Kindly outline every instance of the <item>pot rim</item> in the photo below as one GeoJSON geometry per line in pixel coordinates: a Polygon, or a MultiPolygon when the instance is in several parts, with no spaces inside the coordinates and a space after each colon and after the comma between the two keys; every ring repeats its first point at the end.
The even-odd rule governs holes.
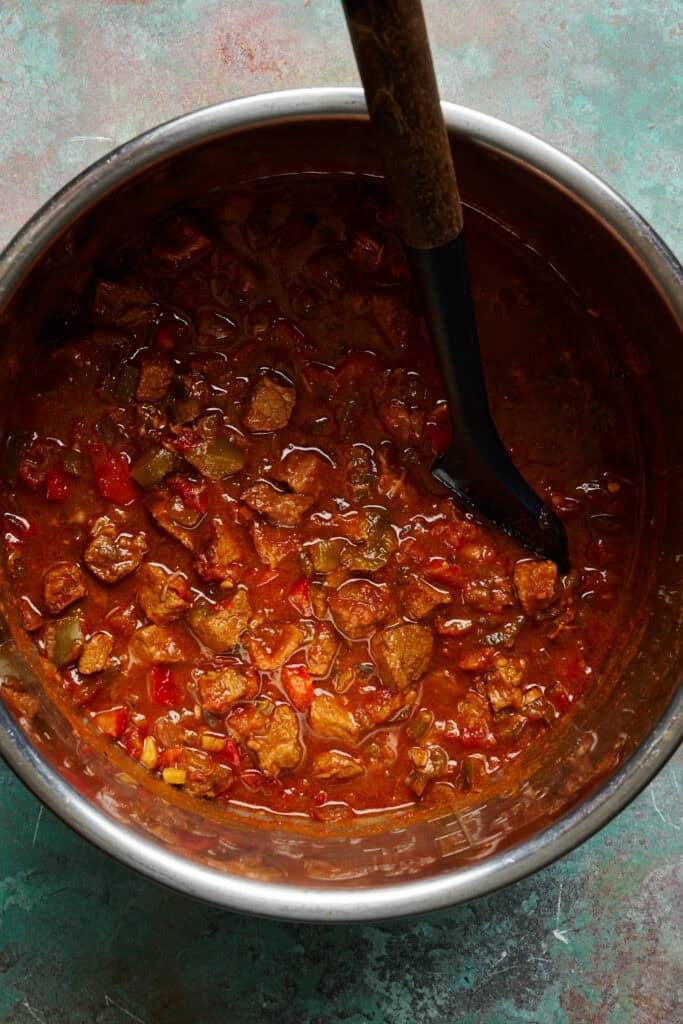
{"type": "MultiPolygon", "coordinates": [[[[0,701],[0,752],[18,777],[58,816],[83,837],[128,866],[173,889],[230,909],[296,921],[331,922],[387,919],[434,910],[485,895],[542,868],[583,842],[621,811],[652,779],[683,741],[683,685],[648,737],[609,779],[578,806],[538,834],[476,864],[417,881],[355,889],[313,887],[251,880],[199,865],[162,848],[119,823],[82,796],[45,761],[0,701]]],[[[0,305],[5,303],[41,254],[73,220],[128,178],[166,157],[224,134],[271,123],[320,118],[366,118],[363,90],[355,88],[312,88],[261,94],[229,101],[182,115],[129,140],[86,169],[51,198],[14,237],[0,257],[0,305]]],[[[444,102],[443,109],[448,128],[476,142],[527,164],[580,201],[624,243],[644,267],[678,320],[683,324],[683,269],[667,246],[628,202],[583,166],[533,135],[493,117],[461,106],[444,102]]]]}

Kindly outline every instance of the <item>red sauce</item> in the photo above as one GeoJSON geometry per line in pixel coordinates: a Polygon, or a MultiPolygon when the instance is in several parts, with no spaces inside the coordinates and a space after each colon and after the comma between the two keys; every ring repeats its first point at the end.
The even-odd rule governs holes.
{"type": "Polygon", "coordinates": [[[595,321],[556,273],[504,229],[472,211],[468,218],[468,243],[487,374],[496,422],[520,469],[565,521],[574,570],[566,577],[459,508],[428,472],[450,437],[441,385],[388,203],[376,181],[329,178],[282,179],[211,199],[170,219],[99,268],[80,308],[17,395],[5,461],[4,540],[13,587],[43,664],[84,716],[150,771],[200,797],[327,819],[423,801],[449,799],[502,771],[551,730],[592,687],[608,651],[618,643],[627,581],[638,546],[638,447],[616,365],[595,333],[595,321]]]}

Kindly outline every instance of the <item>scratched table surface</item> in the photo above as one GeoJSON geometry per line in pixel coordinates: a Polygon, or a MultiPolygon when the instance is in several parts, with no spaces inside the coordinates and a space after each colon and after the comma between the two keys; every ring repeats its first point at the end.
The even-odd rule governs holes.
{"type": "MultiPolygon", "coordinates": [[[[677,1024],[683,1020],[683,836],[680,751],[641,796],[601,833],[553,866],[489,898],[408,922],[359,926],[318,927],[267,922],[217,910],[164,890],[89,847],[50,814],[0,764],[0,1020],[44,1024],[170,1024],[362,1022],[401,1024],[677,1024]]],[[[358,82],[338,5],[328,0],[0,0],[0,99],[4,116],[0,136],[0,244],[59,186],[116,144],[172,116],[228,97],[305,85],[358,82]]],[[[575,0],[570,6],[543,0],[429,0],[426,4],[442,95],[537,132],[607,179],[642,211],[673,249],[681,251],[680,74],[682,26],[668,0],[575,0]]]]}

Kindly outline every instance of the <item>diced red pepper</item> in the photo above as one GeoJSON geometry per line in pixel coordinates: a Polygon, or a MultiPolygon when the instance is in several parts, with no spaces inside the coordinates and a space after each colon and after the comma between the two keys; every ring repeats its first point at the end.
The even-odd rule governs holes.
{"type": "Polygon", "coordinates": [[[251,790],[256,790],[259,786],[263,778],[262,774],[257,769],[247,769],[240,774],[240,780],[251,790]]]}
{"type": "Polygon", "coordinates": [[[483,720],[482,722],[470,725],[461,726],[459,739],[462,746],[468,749],[473,748],[487,747],[491,745],[491,735],[487,724],[483,720]]]}
{"type": "Polygon", "coordinates": [[[224,748],[220,755],[220,759],[225,761],[229,766],[235,770],[240,770],[242,761],[238,745],[230,737],[226,737],[224,748]]]}
{"type": "Polygon", "coordinates": [[[291,587],[288,594],[288,599],[293,608],[302,616],[312,616],[313,610],[310,595],[310,586],[307,577],[301,577],[291,587]]]}
{"type": "Polygon", "coordinates": [[[157,331],[154,343],[157,350],[164,352],[172,351],[175,346],[176,340],[176,332],[170,324],[166,323],[162,323],[159,327],[157,331]]]}
{"type": "Polygon", "coordinates": [[[144,738],[140,729],[134,725],[129,725],[125,731],[122,738],[127,753],[133,758],[138,760],[142,754],[144,738]]]}
{"type": "Polygon", "coordinates": [[[446,405],[437,407],[432,417],[428,421],[425,426],[425,434],[435,454],[438,455],[447,451],[450,446],[452,438],[452,429],[446,405]]]}
{"type": "Polygon", "coordinates": [[[150,697],[153,703],[169,707],[178,707],[180,703],[180,696],[177,685],[174,679],[172,671],[168,666],[156,665],[151,669],[150,676],[150,697]]]}
{"type": "Polygon", "coordinates": [[[187,507],[203,513],[207,512],[208,506],[208,493],[206,487],[200,483],[195,483],[181,475],[175,474],[167,477],[166,482],[170,490],[175,494],[181,498],[183,502],[187,507]]]}
{"type": "Polygon", "coordinates": [[[287,665],[282,668],[281,675],[284,687],[292,703],[298,710],[303,711],[309,707],[313,699],[313,684],[311,675],[305,667],[297,665],[287,665]]]}
{"type": "Polygon", "coordinates": [[[450,563],[442,558],[435,557],[429,559],[424,568],[425,574],[431,579],[455,586],[460,586],[463,582],[463,575],[462,568],[456,564],[450,563]]]}
{"type": "Polygon", "coordinates": [[[46,497],[48,501],[53,501],[60,502],[66,500],[69,494],[69,480],[66,474],[60,469],[54,468],[48,471],[46,477],[46,497]]]}
{"type": "Polygon", "coordinates": [[[125,729],[128,721],[128,709],[124,707],[119,707],[94,714],[93,720],[99,729],[104,733],[112,738],[117,739],[121,736],[125,729]]]}
{"type": "Polygon", "coordinates": [[[130,474],[130,465],[124,454],[120,452],[113,452],[101,443],[93,442],[88,445],[88,450],[93,468],[97,487],[102,497],[119,505],[128,505],[136,498],[136,492],[130,474]]]}

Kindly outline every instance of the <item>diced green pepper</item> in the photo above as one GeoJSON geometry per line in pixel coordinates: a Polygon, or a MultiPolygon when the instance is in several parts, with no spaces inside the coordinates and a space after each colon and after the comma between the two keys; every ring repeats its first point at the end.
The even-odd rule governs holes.
{"type": "Polygon", "coordinates": [[[107,445],[111,447],[119,439],[119,431],[116,421],[110,415],[106,415],[96,423],[96,429],[107,445]]]}
{"type": "Polygon", "coordinates": [[[83,476],[85,465],[84,458],[81,452],[74,449],[67,449],[63,452],[62,459],[62,463],[64,471],[71,476],[78,477],[83,476]]]}
{"type": "Polygon", "coordinates": [[[462,770],[464,785],[469,789],[477,789],[483,774],[484,774],[485,764],[484,760],[478,755],[469,755],[462,761],[462,770]]]}
{"type": "Polygon", "coordinates": [[[2,475],[4,479],[10,482],[16,481],[20,463],[25,449],[30,439],[30,434],[21,430],[15,434],[10,435],[7,440],[2,465],[2,475]]]}
{"type": "Polygon", "coordinates": [[[245,466],[245,453],[238,445],[224,437],[217,437],[211,440],[200,442],[194,449],[184,454],[187,461],[208,479],[217,480],[240,471],[245,466]]]}
{"type": "Polygon", "coordinates": [[[79,657],[83,643],[83,632],[80,618],[73,616],[69,616],[56,623],[52,648],[51,659],[58,668],[73,662],[79,657]]]}
{"type": "Polygon", "coordinates": [[[317,541],[311,545],[309,549],[314,569],[318,572],[325,573],[332,572],[339,567],[340,555],[345,543],[344,539],[336,538],[327,540],[323,539],[317,541]]]}
{"type": "Polygon", "coordinates": [[[268,698],[259,698],[253,702],[254,707],[255,707],[268,717],[272,715],[275,706],[272,700],[268,698]]]}
{"type": "Polygon", "coordinates": [[[201,414],[201,404],[198,398],[188,397],[190,398],[180,398],[174,401],[172,408],[172,417],[175,424],[185,424],[193,421],[201,414]]]}
{"type": "Polygon", "coordinates": [[[121,373],[118,380],[116,390],[116,394],[120,397],[131,401],[135,396],[139,377],[139,373],[138,369],[130,364],[126,364],[121,373]]]}
{"type": "Polygon", "coordinates": [[[519,616],[503,626],[498,630],[486,635],[478,641],[481,645],[487,646],[508,648],[513,646],[516,637],[525,621],[525,616],[519,616]]]}
{"type": "Polygon", "coordinates": [[[426,734],[433,723],[434,719],[434,714],[429,709],[423,708],[416,712],[412,719],[408,724],[406,730],[409,737],[414,740],[421,739],[426,734]]]}
{"type": "Polygon", "coordinates": [[[131,468],[131,475],[138,484],[145,488],[150,488],[160,483],[166,475],[178,469],[181,464],[180,458],[174,453],[162,447],[155,447],[147,451],[134,462],[131,468]]]}

